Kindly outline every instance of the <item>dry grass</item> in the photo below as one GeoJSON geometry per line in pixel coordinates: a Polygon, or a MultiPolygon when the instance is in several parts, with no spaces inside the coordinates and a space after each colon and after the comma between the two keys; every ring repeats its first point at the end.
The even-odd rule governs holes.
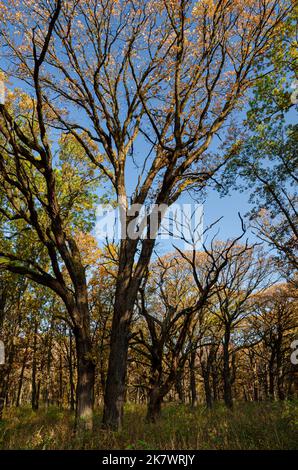
{"type": "Polygon", "coordinates": [[[73,417],[70,412],[58,410],[57,408],[42,409],[36,413],[27,408],[7,410],[3,420],[0,424],[0,449],[135,449],[158,450],[191,449],[298,449],[298,402],[287,402],[283,403],[238,403],[233,412],[228,411],[220,404],[210,411],[201,406],[194,411],[187,406],[170,404],[164,407],[162,419],[156,425],[144,423],[145,410],[144,406],[126,405],[124,429],[118,433],[106,432],[101,429],[100,411],[96,414],[94,432],[78,436],[73,433],[73,417]]]}

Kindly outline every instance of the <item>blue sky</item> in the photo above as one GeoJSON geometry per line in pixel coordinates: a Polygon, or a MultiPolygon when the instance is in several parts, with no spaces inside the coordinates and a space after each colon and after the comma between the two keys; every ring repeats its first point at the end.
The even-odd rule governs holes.
{"type": "MultiPolygon", "coordinates": [[[[249,198],[250,194],[248,191],[242,192],[235,190],[231,190],[229,195],[223,197],[214,189],[210,188],[207,192],[204,204],[204,227],[208,226],[221,217],[223,218],[216,227],[220,230],[217,238],[223,240],[238,236],[241,232],[241,225],[238,215],[238,211],[243,217],[250,209],[249,198]]],[[[127,189],[130,195],[135,187],[137,176],[137,172],[131,161],[128,161],[127,170],[127,189]]],[[[143,137],[136,144],[135,148],[139,160],[138,162],[141,166],[144,154],[148,151],[148,146],[143,137]]],[[[286,118],[289,123],[297,123],[297,112],[293,107],[286,118]]],[[[164,252],[172,250],[172,242],[163,241],[160,249],[164,252]]],[[[186,193],[177,202],[194,203],[193,199],[186,193]]],[[[16,79],[10,85],[13,89],[16,85],[23,89],[29,89],[16,79]]],[[[242,120],[246,114],[246,108],[240,114],[238,111],[237,120],[242,120]]],[[[257,238],[248,230],[249,240],[254,240],[257,238]]],[[[73,115],[77,118],[80,114],[73,108],[73,115]]],[[[212,143],[211,150],[216,150],[216,144],[212,143]]],[[[176,239],[175,243],[179,245],[176,239]]],[[[87,124],[87,119],[84,123],[87,124]]]]}
{"type": "MultiPolygon", "coordinates": [[[[209,188],[206,193],[203,203],[204,216],[203,223],[204,228],[214,223],[216,220],[221,219],[211,233],[217,232],[217,240],[225,240],[239,236],[241,233],[241,222],[239,218],[238,213],[245,219],[245,215],[253,208],[249,201],[251,193],[254,189],[243,191],[235,189],[231,189],[228,195],[221,196],[219,192],[214,188],[209,188]]],[[[135,187],[138,172],[128,157],[127,168],[127,192],[130,196],[135,187]]],[[[183,249],[186,244],[176,239],[172,240],[160,240],[157,245],[157,254],[163,254],[173,250],[173,243],[183,249]]],[[[186,192],[178,199],[177,203],[184,204],[195,204],[193,197],[186,192]]],[[[249,223],[247,217],[245,221],[248,228],[245,238],[249,238],[250,242],[257,242],[257,235],[248,227],[249,223]]],[[[293,107],[288,114],[287,119],[287,123],[297,123],[297,112],[293,107]]],[[[146,148],[146,142],[138,142],[138,148],[135,149],[141,161],[140,155],[144,154],[144,148],[146,148]]],[[[241,119],[245,117],[245,109],[241,114],[241,119]]],[[[216,151],[216,145],[212,144],[211,149],[216,151]]]]}

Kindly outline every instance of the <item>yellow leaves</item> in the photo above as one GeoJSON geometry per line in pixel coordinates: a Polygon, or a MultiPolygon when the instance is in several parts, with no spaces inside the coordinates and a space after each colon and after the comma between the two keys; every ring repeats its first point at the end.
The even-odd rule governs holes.
{"type": "Polygon", "coordinates": [[[16,21],[20,21],[22,18],[22,13],[19,11],[18,10],[15,14],[15,19],[16,21]]]}
{"type": "Polygon", "coordinates": [[[101,251],[98,245],[97,241],[94,236],[89,233],[78,232],[75,237],[76,242],[78,245],[81,255],[84,266],[89,266],[96,267],[99,263],[100,258],[101,254],[101,251]]]}
{"type": "Polygon", "coordinates": [[[216,2],[213,0],[204,0],[202,1],[198,1],[195,5],[192,11],[192,15],[195,17],[198,17],[202,15],[207,15],[209,18],[212,17],[215,11],[216,6],[216,2]]]}
{"type": "Polygon", "coordinates": [[[32,110],[32,98],[25,93],[20,93],[19,106],[19,108],[20,112],[27,113],[31,112],[32,110]]]}
{"type": "Polygon", "coordinates": [[[183,191],[192,184],[193,184],[193,179],[189,179],[185,178],[183,182],[180,186],[181,191],[183,191]]]}
{"type": "Polygon", "coordinates": [[[8,10],[7,4],[5,2],[1,1],[0,4],[0,21],[4,24],[7,18],[8,10]]]}
{"type": "Polygon", "coordinates": [[[62,159],[65,152],[65,155],[70,154],[78,160],[82,159],[86,153],[83,146],[84,144],[93,154],[97,156],[99,162],[101,160],[101,156],[99,155],[99,151],[98,146],[90,137],[86,132],[81,132],[78,140],[74,135],[70,134],[62,134],[61,139],[60,137],[59,143],[62,149],[62,159]],[[83,142],[80,145],[79,139],[83,142]]]}
{"type": "MultiPolygon", "coordinates": [[[[290,49],[290,54],[292,58],[296,61],[298,61],[298,42],[296,41],[294,41],[291,46],[290,49]]],[[[298,65],[298,63],[295,64],[298,65]]]]}

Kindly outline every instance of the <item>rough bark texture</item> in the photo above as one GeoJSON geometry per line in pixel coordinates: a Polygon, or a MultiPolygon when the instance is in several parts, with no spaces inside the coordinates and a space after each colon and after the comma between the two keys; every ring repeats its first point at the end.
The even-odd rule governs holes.
{"type": "Polygon", "coordinates": [[[149,391],[148,402],[147,413],[146,420],[149,422],[156,423],[159,418],[160,418],[161,414],[161,407],[163,399],[163,397],[160,389],[158,385],[157,384],[149,391]]]}
{"type": "Polygon", "coordinates": [[[105,395],[104,402],[105,405],[104,410],[103,423],[105,427],[112,429],[121,429],[123,416],[123,409],[125,398],[125,386],[127,365],[128,343],[128,336],[129,332],[127,323],[124,319],[131,312],[124,311],[120,303],[115,304],[115,313],[113,318],[111,338],[110,347],[111,345],[109,360],[108,374],[107,374],[105,395]]]}
{"type": "Polygon", "coordinates": [[[93,425],[94,390],[95,376],[95,366],[92,355],[92,344],[88,332],[83,329],[79,330],[75,329],[75,336],[77,356],[77,378],[76,401],[76,426],[80,428],[92,430],[93,425]]]}
{"type": "Polygon", "coordinates": [[[115,430],[120,430],[122,426],[123,414],[123,408],[125,400],[126,379],[130,326],[133,310],[137,296],[139,286],[142,280],[145,270],[149,263],[151,252],[155,243],[150,240],[148,251],[143,255],[138,271],[133,280],[132,277],[135,251],[137,246],[137,242],[129,240],[123,242],[120,249],[119,268],[115,296],[110,345],[110,351],[104,401],[103,427],[115,430]]]}
{"type": "Polygon", "coordinates": [[[230,339],[230,332],[228,327],[226,327],[224,342],[223,347],[223,357],[224,360],[223,369],[224,395],[224,400],[225,404],[229,409],[233,409],[232,388],[232,381],[230,363],[229,345],[230,339]]]}

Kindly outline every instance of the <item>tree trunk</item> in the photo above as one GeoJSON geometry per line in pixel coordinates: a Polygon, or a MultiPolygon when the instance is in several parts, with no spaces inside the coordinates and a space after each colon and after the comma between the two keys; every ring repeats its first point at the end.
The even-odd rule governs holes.
{"type": "Polygon", "coordinates": [[[227,408],[231,409],[233,408],[232,391],[232,387],[231,385],[232,381],[230,365],[229,345],[230,339],[230,331],[228,327],[226,325],[226,331],[225,331],[223,348],[224,362],[223,378],[224,384],[224,401],[227,408]]]}
{"type": "Polygon", "coordinates": [[[191,371],[190,380],[191,398],[191,407],[194,408],[197,406],[198,402],[197,392],[196,387],[196,381],[195,372],[193,371],[191,371]]]}
{"type": "Polygon", "coordinates": [[[83,272],[77,272],[77,278],[79,281],[77,287],[75,304],[68,305],[70,315],[73,320],[73,331],[75,342],[77,359],[76,363],[77,369],[77,374],[75,430],[93,430],[93,424],[94,395],[95,375],[95,364],[93,356],[93,352],[90,328],[90,317],[88,303],[88,295],[84,269],[83,272]]]}
{"type": "Polygon", "coordinates": [[[218,389],[218,371],[214,362],[212,365],[212,384],[213,400],[214,402],[218,401],[219,394],[218,389]]]}
{"type": "Polygon", "coordinates": [[[198,400],[197,398],[196,381],[195,361],[196,357],[196,351],[195,351],[191,353],[191,354],[189,366],[190,370],[190,383],[191,401],[191,405],[193,408],[197,406],[198,400]]]}
{"type": "Polygon", "coordinates": [[[5,399],[4,395],[3,390],[0,390],[0,421],[1,421],[3,417],[3,413],[5,404],[5,399]]]}
{"type": "Polygon", "coordinates": [[[50,398],[51,376],[52,354],[53,329],[53,318],[50,326],[50,330],[48,334],[46,346],[46,378],[44,395],[44,399],[46,407],[49,407],[50,402],[50,398]]]}
{"type": "Polygon", "coordinates": [[[264,394],[264,398],[265,400],[269,399],[269,395],[268,380],[268,368],[267,364],[265,364],[262,378],[262,383],[264,394]]]}
{"type": "Polygon", "coordinates": [[[123,410],[125,399],[125,390],[127,363],[129,326],[125,318],[130,317],[131,311],[123,312],[123,308],[119,306],[118,310],[118,302],[115,306],[115,313],[113,319],[112,326],[108,372],[106,380],[106,384],[104,400],[104,406],[103,423],[104,427],[116,430],[120,430],[122,426],[123,414],[123,410]]]}
{"type": "MultiPolygon", "coordinates": [[[[61,350],[60,348],[59,361],[59,387],[58,402],[58,406],[61,410],[63,407],[63,363],[61,350]]],[[[61,346],[60,347],[61,349],[61,346]]]]}
{"type": "Polygon", "coordinates": [[[72,334],[70,330],[69,335],[69,371],[70,391],[70,410],[73,411],[75,410],[75,390],[73,372],[73,347],[72,334]]]}
{"type": "Polygon", "coordinates": [[[160,387],[156,383],[151,389],[149,393],[149,399],[148,403],[146,420],[149,422],[156,423],[159,418],[160,418],[161,414],[161,407],[163,399],[163,397],[161,393],[160,387]]]}
{"type": "Polygon", "coordinates": [[[10,375],[13,365],[15,353],[15,348],[13,342],[7,345],[7,353],[6,360],[5,364],[0,366],[0,421],[2,418],[4,407],[6,402],[9,389],[10,375]]]}
{"type": "Polygon", "coordinates": [[[5,365],[1,365],[0,368],[0,416],[0,420],[2,420],[5,403],[8,390],[7,370],[9,368],[5,365]]]}
{"type": "Polygon", "coordinates": [[[211,409],[213,405],[212,395],[210,383],[210,373],[204,373],[203,377],[204,383],[204,387],[206,403],[207,408],[211,409]]]}
{"type": "Polygon", "coordinates": [[[213,372],[214,362],[216,351],[215,347],[212,345],[210,348],[209,352],[207,353],[207,357],[204,361],[201,357],[201,365],[202,373],[204,384],[204,388],[206,404],[207,408],[211,409],[213,405],[213,400],[211,382],[211,377],[214,378],[212,374],[213,372]]]}
{"type": "Polygon", "coordinates": [[[251,363],[253,370],[253,400],[257,402],[258,400],[259,402],[259,391],[258,372],[257,367],[256,360],[253,364],[251,361],[251,363]]]}
{"type": "Polygon", "coordinates": [[[32,410],[37,411],[38,409],[39,402],[38,395],[37,372],[37,341],[38,325],[37,321],[35,321],[34,328],[33,350],[32,367],[32,387],[31,402],[32,410]]]}
{"type": "Polygon", "coordinates": [[[17,395],[16,403],[16,407],[19,407],[20,405],[22,391],[23,381],[25,371],[27,363],[28,351],[28,345],[26,345],[26,348],[24,354],[21,371],[19,381],[17,395]]]}
{"type": "Polygon", "coordinates": [[[285,400],[284,379],[283,369],[282,356],[282,334],[280,334],[277,342],[276,349],[276,365],[277,385],[277,389],[278,399],[282,401],[285,400]]]}
{"type": "Polygon", "coordinates": [[[110,350],[104,400],[103,427],[115,430],[120,430],[122,426],[125,397],[126,378],[130,325],[131,320],[139,286],[138,282],[134,282],[133,288],[131,285],[131,278],[133,266],[134,255],[136,247],[133,243],[125,241],[120,249],[119,268],[115,296],[111,335],[110,342],[110,350]]]}
{"type": "Polygon", "coordinates": [[[138,275],[133,278],[134,259],[138,244],[138,240],[123,240],[120,249],[118,276],[115,296],[110,345],[110,351],[104,401],[103,426],[114,430],[120,430],[122,426],[125,397],[125,392],[130,325],[134,307],[141,282],[146,272],[154,246],[154,240],[150,240],[144,241],[142,252],[138,265],[138,275]]]}
{"type": "Polygon", "coordinates": [[[185,396],[184,381],[184,377],[183,373],[178,375],[175,383],[176,385],[176,390],[181,404],[185,404],[185,396]]]}
{"type": "Polygon", "coordinates": [[[274,350],[271,354],[269,362],[268,372],[269,378],[269,397],[271,400],[275,400],[275,366],[274,368],[275,360],[275,354],[274,350]]]}
{"type": "Polygon", "coordinates": [[[95,379],[95,366],[92,355],[92,344],[89,335],[83,330],[75,330],[75,334],[77,357],[77,377],[76,400],[76,428],[92,430],[93,426],[94,389],[95,379]]]}

